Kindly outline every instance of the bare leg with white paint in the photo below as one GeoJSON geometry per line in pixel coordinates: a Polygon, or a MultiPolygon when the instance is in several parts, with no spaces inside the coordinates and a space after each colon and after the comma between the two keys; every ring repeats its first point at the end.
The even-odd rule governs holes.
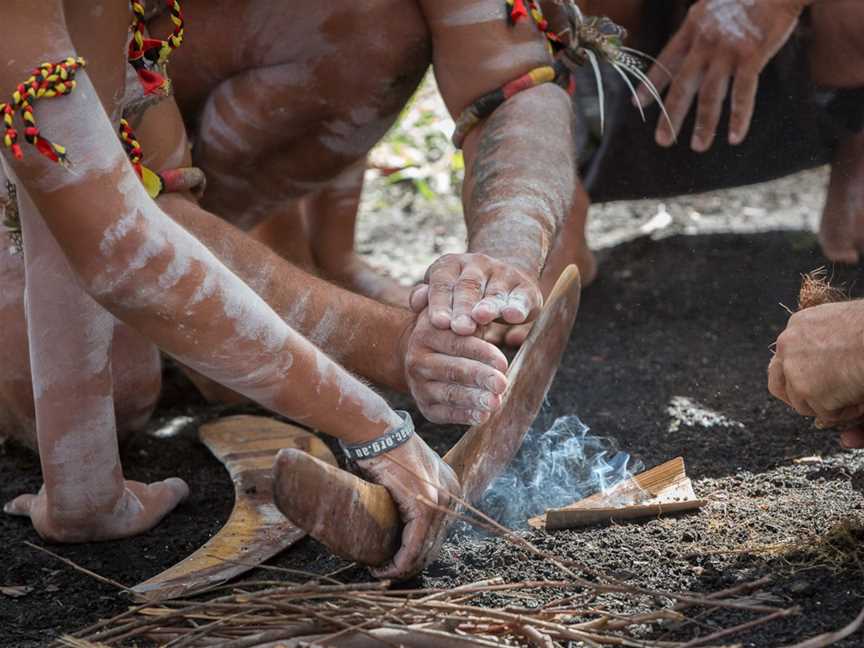
{"type": "Polygon", "coordinates": [[[283,204],[273,210],[262,220],[248,230],[248,234],[254,239],[259,241],[293,264],[307,272],[317,275],[317,269],[310,242],[309,226],[306,207],[304,198],[286,200],[283,204]]]}
{"type": "Polygon", "coordinates": [[[125,480],[120,463],[115,420],[111,352],[115,319],[80,288],[60,248],[24,193],[18,196],[25,241],[29,352],[32,375],[36,425],[44,485],[39,495],[22,495],[3,507],[8,514],[28,515],[39,534],[45,539],[62,542],[106,540],[137,534],[152,527],[187,495],[189,489],[181,479],[171,479],[149,485],[125,480]]]}
{"type": "Polygon", "coordinates": [[[316,265],[324,276],[348,289],[376,300],[402,308],[408,308],[409,289],[371,266],[355,252],[355,228],[363,186],[366,164],[365,159],[347,170],[328,186],[308,198],[310,217],[310,241],[316,265]]]}
{"type": "MultiPolygon", "coordinates": [[[[23,255],[12,252],[12,243],[6,234],[0,234],[0,368],[0,436],[8,436],[29,447],[36,448],[35,410],[24,299],[25,276],[23,255]]],[[[157,403],[161,387],[161,359],[158,349],[134,330],[114,319],[114,333],[111,349],[113,392],[118,437],[121,443],[130,435],[144,428],[157,403]]]]}

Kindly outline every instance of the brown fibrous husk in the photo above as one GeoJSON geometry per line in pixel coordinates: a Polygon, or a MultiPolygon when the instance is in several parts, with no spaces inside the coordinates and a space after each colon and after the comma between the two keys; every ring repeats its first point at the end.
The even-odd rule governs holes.
{"type": "Polygon", "coordinates": [[[830,303],[847,301],[851,298],[844,289],[831,286],[831,280],[825,267],[821,267],[802,275],[802,281],[798,299],[798,311],[830,303]]]}

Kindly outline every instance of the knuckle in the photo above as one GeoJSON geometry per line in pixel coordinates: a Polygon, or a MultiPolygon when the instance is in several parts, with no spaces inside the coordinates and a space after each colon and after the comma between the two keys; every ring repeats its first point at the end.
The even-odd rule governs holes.
{"type": "Polygon", "coordinates": [[[483,279],[477,276],[467,276],[463,275],[459,280],[457,286],[459,290],[465,290],[478,293],[482,291],[484,284],[483,279]]]}
{"type": "Polygon", "coordinates": [[[715,112],[715,106],[721,103],[726,96],[715,89],[713,89],[700,91],[700,117],[704,120],[713,119],[715,112]]]}
{"type": "Polygon", "coordinates": [[[453,284],[451,281],[434,278],[430,282],[430,294],[433,298],[442,294],[440,293],[446,293],[451,291],[453,284]]]}
{"type": "Polygon", "coordinates": [[[418,363],[409,360],[406,364],[406,376],[412,379],[417,380],[421,378],[422,376],[418,363]]]}
{"type": "Polygon", "coordinates": [[[462,381],[462,372],[457,366],[453,365],[449,365],[446,370],[446,378],[449,383],[458,383],[462,381]]]}
{"type": "Polygon", "coordinates": [[[459,402],[461,395],[461,389],[456,385],[449,383],[447,383],[444,388],[443,393],[443,398],[445,402],[451,403],[455,403],[459,402]]]}

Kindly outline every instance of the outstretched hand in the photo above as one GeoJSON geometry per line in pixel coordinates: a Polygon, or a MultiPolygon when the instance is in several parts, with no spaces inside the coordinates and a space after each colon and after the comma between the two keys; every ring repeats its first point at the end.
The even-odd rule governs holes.
{"type": "Polygon", "coordinates": [[[400,547],[390,563],[374,570],[373,575],[379,578],[408,579],[421,571],[436,558],[447,531],[448,510],[455,510],[459,504],[449,494],[461,495],[460,486],[452,469],[418,436],[414,435],[409,441],[389,452],[370,459],[357,461],[358,466],[365,477],[387,488],[397,505],[404,528],[400,547]]]}
{"type": "Polygon", "coordinates": [[[187,497],[189,490],[185,482],[178,478],[170,478],[163,481],[147,484],[134,481],[126,481],[124,490],[110,511],[77,511],[73,513],[53,510],[49,505],[44,485],[38,494],[25,494],[13,499],[4,506],[4,512],[13,515],[28,516],[40,537],[47,541],[62,543],[70,543],[112,540],[138,535],[150,529],[187,497]]]}
{"type": "MultiPolygon", "coordinates": [[[[725,99],[731,86],[731,112],[729,130],[729,144],[738,145],[746,138],[753,114],[760,72],[791,36],[807,0],[701,0],[691,7],[683,24],[660,54],[647,75],[661,93],[669,85],[664,101],[672,126],[661,118],[654,137],[660,146],[672,146],[692,105],[698,94],[696,121],[690,144],[695,152],[706,152],[713,144],[725,99]]],[[[654,97],[645,86],[639,88],[638,101],[644,106],[650,105],[654,97]]]]}
{"type": "Polygon", "coordinates": [[[770,392],[794,408],[800,415],[817,417],[822,425],[845,427],[840,441],[848,447],[864,447],[864,428],[861,423],[864,412],[864,301],[857,300],[820,305],[797,312],[790,317],[787,327],[777,340],[776,352],[770,363],[768,380],[770,392]]]}
{"type": "Polygon", "coordinates": [[[460,335],[473,335],[478,328],[497,320],[510,324],[519,324],[531,321],[537,316],[543,301],[537,280],[509,264],[484,254],[477,253],[446,254],[434,262],[426,272],[425,283],[415,288],[410,297],[410,307],[416,314],[428,307],[430,321],[434,327],[443,330],[449,329],[460,335]]]}

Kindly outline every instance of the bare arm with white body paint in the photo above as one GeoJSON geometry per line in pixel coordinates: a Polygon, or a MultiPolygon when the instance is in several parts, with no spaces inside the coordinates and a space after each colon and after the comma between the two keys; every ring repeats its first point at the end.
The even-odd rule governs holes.
{"type": "MultiPolygon", "coordinates": [[[[287,261],[267,246],[195,204],[191,196],[170,193],[161,195],[157,202],[172,218],[202,242],[227,266],[259,294],[284,321],[353,372],[379,385],[410,392],[425,417],[433,422],[465,424],[483,423],[498,406],[506,385],[506,358],[497,347],[482,340],[435,329],[429,324],[428,312],[414,313],[365,298],[308,274],[287,261]]],[[[179,113],[172,101],[166,100],[148,111],[137,133],[147,155],[147,165],[156,170],[192,163],[188,151],[177,160],[177,145],[171,124],[175,124],[185,142],[179,113]]]]}
{"type": "MultiPolygon", "coordinates": [[[[87,1],[64,5],[56,0],[29,2],[17,0],[7,8],[0,48],[0,87],[9,90],[25,77],[32,61],[57,60],[81,53],[87,56],[92,74],[79,72],[78,86],[71,95],[39,104],[35,110],[41,128],[68,147],[75,167],[69,172],[29,152],[22,162],[5,158],[34,207],[23,212],[28,249],[51,237],[56,243],[74,277],[97,304],[145,334],[166,351],[207,376],[282,414],[320,428],[348,442],[369,441],[402,421],[386,402],[288,326],[253,290],[227,268],[203,244],[165,214],[147,195],[124,154],[98,93],[114,113],[110,97],[121,96],[123,74],[116,69],[129,15],[119,3],[95,15],[87,1]],[[76,51],[66,25],[80,15],[101,17],[120,30],[117,50],[76,51]]],[[[38,432],[58,454],[58,461],[47,460],[44,492],[20,502],[37,524],[38,513],[60,499],[72,510],[95,512],[90,491],[108,492],[122,472],[116,457],[116,442],[94,455],[110,430],[103,402],[95,398],[78,412],[82,424],[62,429],[47,426],[38,432]],[[89,488],[76,493],[59,473],[77,463],[87,466],[89,488]]],[[[129,524],[126,509],[107,511],[110,521],[101,520],[102,536],[83,536],[92,539],[130,535],[142,530],[142,514],[129,524]],[[126,522],[120,529],[105,530],[117,521],[126,522]]],[[[391,453],[415,471],[419,480],[439,481],[416,457],[424,443],[417,437],[391,453]]],[[[412,502],[416,484],[409,480],[387,485],[398,502],[412,502]]],[[[401,551],[408,557],[425,552],[421,538],[401,551]]],[[[93,390],[103,389],[105,377],[96,371],[93,390]]],[[[82,310],[79,331],[95,316],[82,310]]],[[[62,358],[44,357],[46,373],[62,358]]],[[[412,522],[428,528],[433,516],[412,522]]],[[[49,403],[58,411],[59,401],[49,403]]]]}
{"type": "MultiPolygon", "coordinates": [[[[411,303],[415,310],[429,304],[433,325],[471,336],[478,327],[500,318],[511,325],[532,320],[543,301],[537,284],[558,227],[570,209],[576,181],[571,128],[571,106],[565,91],[549,83],[516,94],[470,132],[464,143],[466,173],[463,200],[468,236],[468,254],[443,256],[427,270],[426,283],[413,293],[411,303]]],[[[449,111],[455,117],[474,100],[537,67],[552,63],[542,35],[530,19],[508,26],[505,4],[494,0],[422,0],[421,5],[433,36],[435,75],[449,111]]]]}
{"type": "MultiPolygon", "coordinates": [[[[353,372],[376,384],[411,393],[424,416],[432,422],[474,424],[484,422],[498,406],[506,385],[506,358],[497,347],[482,340],[435,329],[429,324],[428,312],[416,313],[377,302],[343,289],[301,270],[261,242],[197,205],[190,195],[168,193],[159,197],[158,202],[165,212],[208,247],[223,263],[256,291],[284,321],[353,372]]],[[[173,101],[167,100],[148,110],[136,132],[145,152],[147,165],[156,170],[191,164],[180,114],[173,101]],[[181,141],[178,157],[178,137],[181,141]]]]}
{"type": "MultiPolygon", "coordinates": [[[[29,152],[22,162],[6,159],[29,194],[88,293],[115,315],[134,326],[164,349],[197,370],[276,411],[333,432],[335,436],[354,441],[376,436],[399,421],[386,403],[289,327],[256,293],[231,272],[204,245],[166,215],[147,195],[129,163],[86,70],[78,75],[78,88],[69,96],[38,104],[36,111],[41,129],[68,146],[74,166],[69,171],[29,152]]],[[[24,60],[56,60],[77,53],[70,39],[57,36],[64,24],[58,12],[56,25],[42,17],[37,28],[46,30],[43,42],[29,28],[29,37],[15,49],[15,64],[4,68],[0,76],[2,87],[9,88],[28,73],[24,60]]],[[[90,68],[98,75],[101,61],[91,59],[90,68]]]]}

